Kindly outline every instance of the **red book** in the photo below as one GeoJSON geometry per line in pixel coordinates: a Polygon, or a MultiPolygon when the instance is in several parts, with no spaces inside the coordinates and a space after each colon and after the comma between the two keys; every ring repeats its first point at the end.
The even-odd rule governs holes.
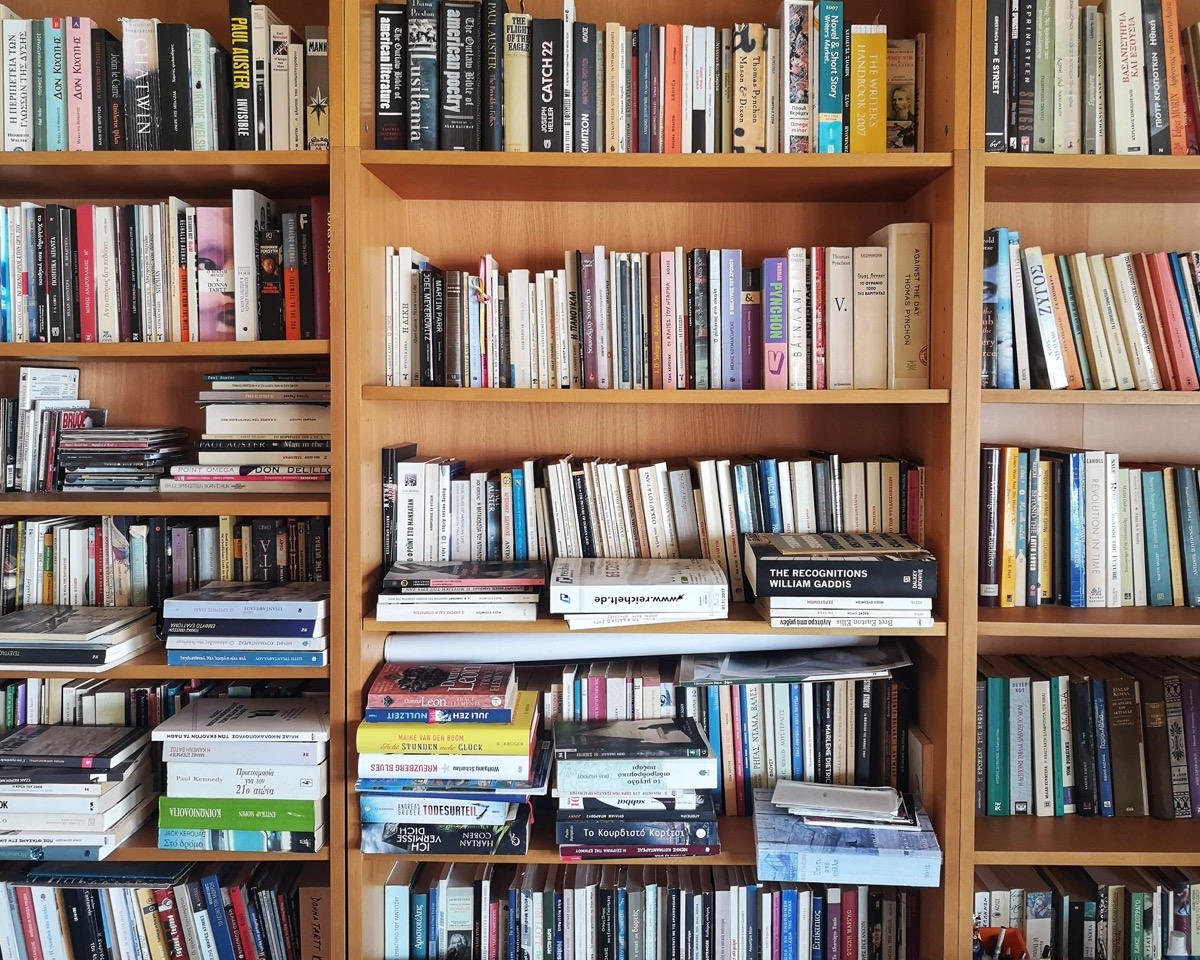
{"type": "Polygon", "coordinates": [[[684,79],[682,75],[683,45],[682,33],[683,27],[679,24],[667,24],[665,28],[665,49],[663,53],[665,60],[665,93],[663,107],[663,153],[683,153],[682,134],[682,100],[684,79]]]}
{"type": "Polygon", "coordinates": [[[1191,350],[1185,321],[1169,257],[1166,252],[1157,252],[1147,256],[1147,266],[1154,293],[1162,319],[1166,351],[1170,355],[1176,382],[1174,389],[1194,391],[1200,388],[1200,383],[1191,350]]]}
{"type": "Polygon", "coordinates": [[[153,893],[166,941],[173,960],[190,960],[184,939],[177,905],[173,888],[154,889],[153,893]]]}
{"type": "Polygon", "coordinates": [[[746,773],[742,760],[745,731],[742,719],[741,702],[741,692],[743,688],[741,684],[731,687],[732,726],[734,738],[733,761],[735,785],[736,813],[739,817],[747,815],[746,800],[746,787],[745,783],[746,773]]]}
{"type": "Polygon", "coordinates": [[[246,882],[249,876],[248,869],[230,883],[229,890],[230,904],[234,917],[236,927],[239,933],[245,960],[261,960],[250,918],[246,896],[246,882]]]}
{"type": "Polygon", "coordinates": [[[44,956],[41,946],[32,892],[29,886],[14,886],[23,936],[27,948],[29,960],[44,960],[44,956]]]}
{"type": "Polygon", "coordinates": [[[1161,301],[1151,279],[1152,266],[1147,254],[1133,254],[1133,261],[1137,284],[1146,315],[1147,324],[1151,343],[1163,387],[1168,390],[1179,390],[1178,379],[1169,346],[1169,336],[1166,330],[1161,301]]]}
{"type": "Polygon", "coordinates": [[[83,204],[76,209],[77,223],[79,318],[79,333],[81,342],[98,342],[98,326],[96,306],[95,248],[94,241],[94,223],[95,205],[83,204]]]}
{"type": "Polygon", "coordinates": [[[511,708],[517,696],[515,670],[511,664],[442,664],[384,663],[372,680],[367,695],[366,708],[423,708],[444,707],[467,708],[511,708]]]}
{"type": "Polygon", "coordinates": [[[859,960],[858,917],[860,907],[859,902],[859,888],[855,886],[844,886],[841,891],[842,903],[842,918],[841,929],[842,941],[841,960],[859,960]]]}
{"type": "Polygon", "coordinates": [[[330,339],[330,274],[331,270],[330,219],[330,200],[328,196],[314,196],[311,201],[312,213],[313,253],[313,286],[315,325],[315,334],[317,339],[330,339]]]}
{"type": "Polygon", "coordinates": [[[283,249],[282,272],[285,340],[302,340],[301,327],[299,248],[299,225],[298,216],[293,213],[286,213],[282,217],[283,235],[283,249]]]}

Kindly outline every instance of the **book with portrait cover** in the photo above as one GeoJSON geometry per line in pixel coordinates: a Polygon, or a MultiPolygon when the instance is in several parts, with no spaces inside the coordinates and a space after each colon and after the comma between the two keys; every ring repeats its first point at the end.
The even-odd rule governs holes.
{"type": "Polygon", "coordinates": [[[233,341],[236,336],[236,312],[234,282],[233,231],[232,210],[228,207],[201,206],[196,208],[196,273],[197,307],[200,341],[233,341]]]}

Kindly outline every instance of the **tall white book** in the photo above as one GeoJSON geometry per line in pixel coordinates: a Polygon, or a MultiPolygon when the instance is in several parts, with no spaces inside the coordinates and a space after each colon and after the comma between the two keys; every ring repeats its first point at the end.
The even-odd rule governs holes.
{"type": "Polygon", "coordinates": [[[1108,55],[1107,72],[1107,120],[1110,152],[1121,155],[1147,155],[1149,151],[1146,101],[1143,22],[1140,0],[1104,0],[1102,8],[1108,55]]]}
{"type": "Polygon", "coordinates": [[[259,339],[259,318],[257,288],[258,250],[257,238],[260,232],[273,226],[275,205],[271,200],[254,190],[246,188],[235,188],[232,193],[236,341],[253,341],[259,339]]]}

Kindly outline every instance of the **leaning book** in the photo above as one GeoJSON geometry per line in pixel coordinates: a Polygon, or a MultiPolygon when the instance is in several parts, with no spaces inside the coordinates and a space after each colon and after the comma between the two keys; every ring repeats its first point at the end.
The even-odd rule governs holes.
{"type": "Polygon", "coordinates": [[[207,740],[281,742],[320,742],[329,740],[329,704],[327,698],[200,698],[192,701],[184,708],[153,729],[153,741],[170,742],[207,740]]]}

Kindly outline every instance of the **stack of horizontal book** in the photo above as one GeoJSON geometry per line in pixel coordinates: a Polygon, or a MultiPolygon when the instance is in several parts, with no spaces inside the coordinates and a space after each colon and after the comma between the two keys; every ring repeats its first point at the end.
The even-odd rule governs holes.
{"type": "Polygon", "coordinates": [[[128,839],[152,816],[158,794],[153,782],[149,729],[107,725],[74,726],[29,724],[9,732],[0,742],[0,859],[63,860],[102,860],[128,839]]]}
{"type": "Polygon", "coordinates": [[[937,593],[938,559],[907,537],[897,534],[777,534],[749,533],[744,538],[747,581],[757,598],[756,607],[773,628],[836,628],[857,630],[867,633],[882,629],[921,629],[933,627],[932,602],[937,593]]]}
{"type": "Polygon", "coordinates": [[[718,764],[701,729],[689,717],[597,722],[558,721],[554,725],[556,793],[560,802],[555,834],[563,860],[582,860],[654,857],[710,856],[721,853],[717,824],[709,791],[718,786],[718,764]]]}
{"type": "Polygon", "coordinates": [[[162,849],[313,853],[324,845],[327,828],[329,702],[326,696],[290,698],[199,698],[154,729],[153,740],[162,743],[168,792],[159,801],[158,846],[162,849]]]}
{"type": "Polygon", "coordinates": [[[546,582],[546,565],[539,561],[482,560],[441,563],[395,562],[385,574],[377,603],[376,617],[383,622],[489,621],[531,621],[536,619],[539,595],[546,582]]]}
{"type": "Polygon", "coordinates": [[[528,851],[531,795],[546,792],[550,762],[548,746],[540,743],[540,696],[535,690],[519,691],[513,665],[384,663],[368,689],[365,717],[357,731],[360,814],[363,852],[423,854],[480,853],[523,854],[528,851]]]}
{"type": "Polygon", "coordinates": [[[28,606],[0,617],[0,661],[7,665],[54,670],[69,670],[77,673],[102,672],[106,668],[133,658],[156,644],[155,617],[150,607],[91,607],[60,605],[28,606]]]}
{"type": "Polygon", "coordinates": [[[57,438],[52,438],[56,463],[51,465],[47,475],[54,483],[48,489],[85,493],[142,492],[160,487],[165,470],[183,458],[188,442],[186,429],[178,428],[148,428],[88,427],[82,425],[78,428],[58,430],[57,438]]]}
{"type": "Polygon", "coordinates": [[[835,874],[842,882],[927,887],[938,886],[943,856],[928,816],[913,795],[902,795],[892,788],[865,788],[781,781],[773,788],[754,791],[754,821],[757,867],[760,880],[787,882],[812,882],[835,874]]]}
{"type": "Polygon", "coordinates": [[[716,561],[700,559],[657,560],[621,558],[591,559],[560,557],[553,562],[550,585],[550,613],[563,613],[571,629],[579,629],[673,622],[726,619],[729,614],[729,589],[725,572],[716,561]]]}
{"type": "Polygon", "coordinates": [[[330,383],[328,371],[311,368],[257,367],[245,372],[245,379],[226,379],[223,374],[210,381],[212,389],[201,391],[197,403],[205,409],[204,441],[240,441],[240,448],[237,462],[181,464],[172,467],[172,477],[160,486],[166,491],[189,492],[284,494],[329,492],[331,473],[330,463],[279,463],[274,455],[260,462],[258,454],[309,450],[328,451],[331,431],[330,383]]]}
{"type": "Polygon", "coordinates": [[[329,583],[273,583],[214,581],[197,590],[165,600],[163,632],[170,666],[195,666],[214,665],[283,667],[324,666],[328,664],[329,583]]]}

